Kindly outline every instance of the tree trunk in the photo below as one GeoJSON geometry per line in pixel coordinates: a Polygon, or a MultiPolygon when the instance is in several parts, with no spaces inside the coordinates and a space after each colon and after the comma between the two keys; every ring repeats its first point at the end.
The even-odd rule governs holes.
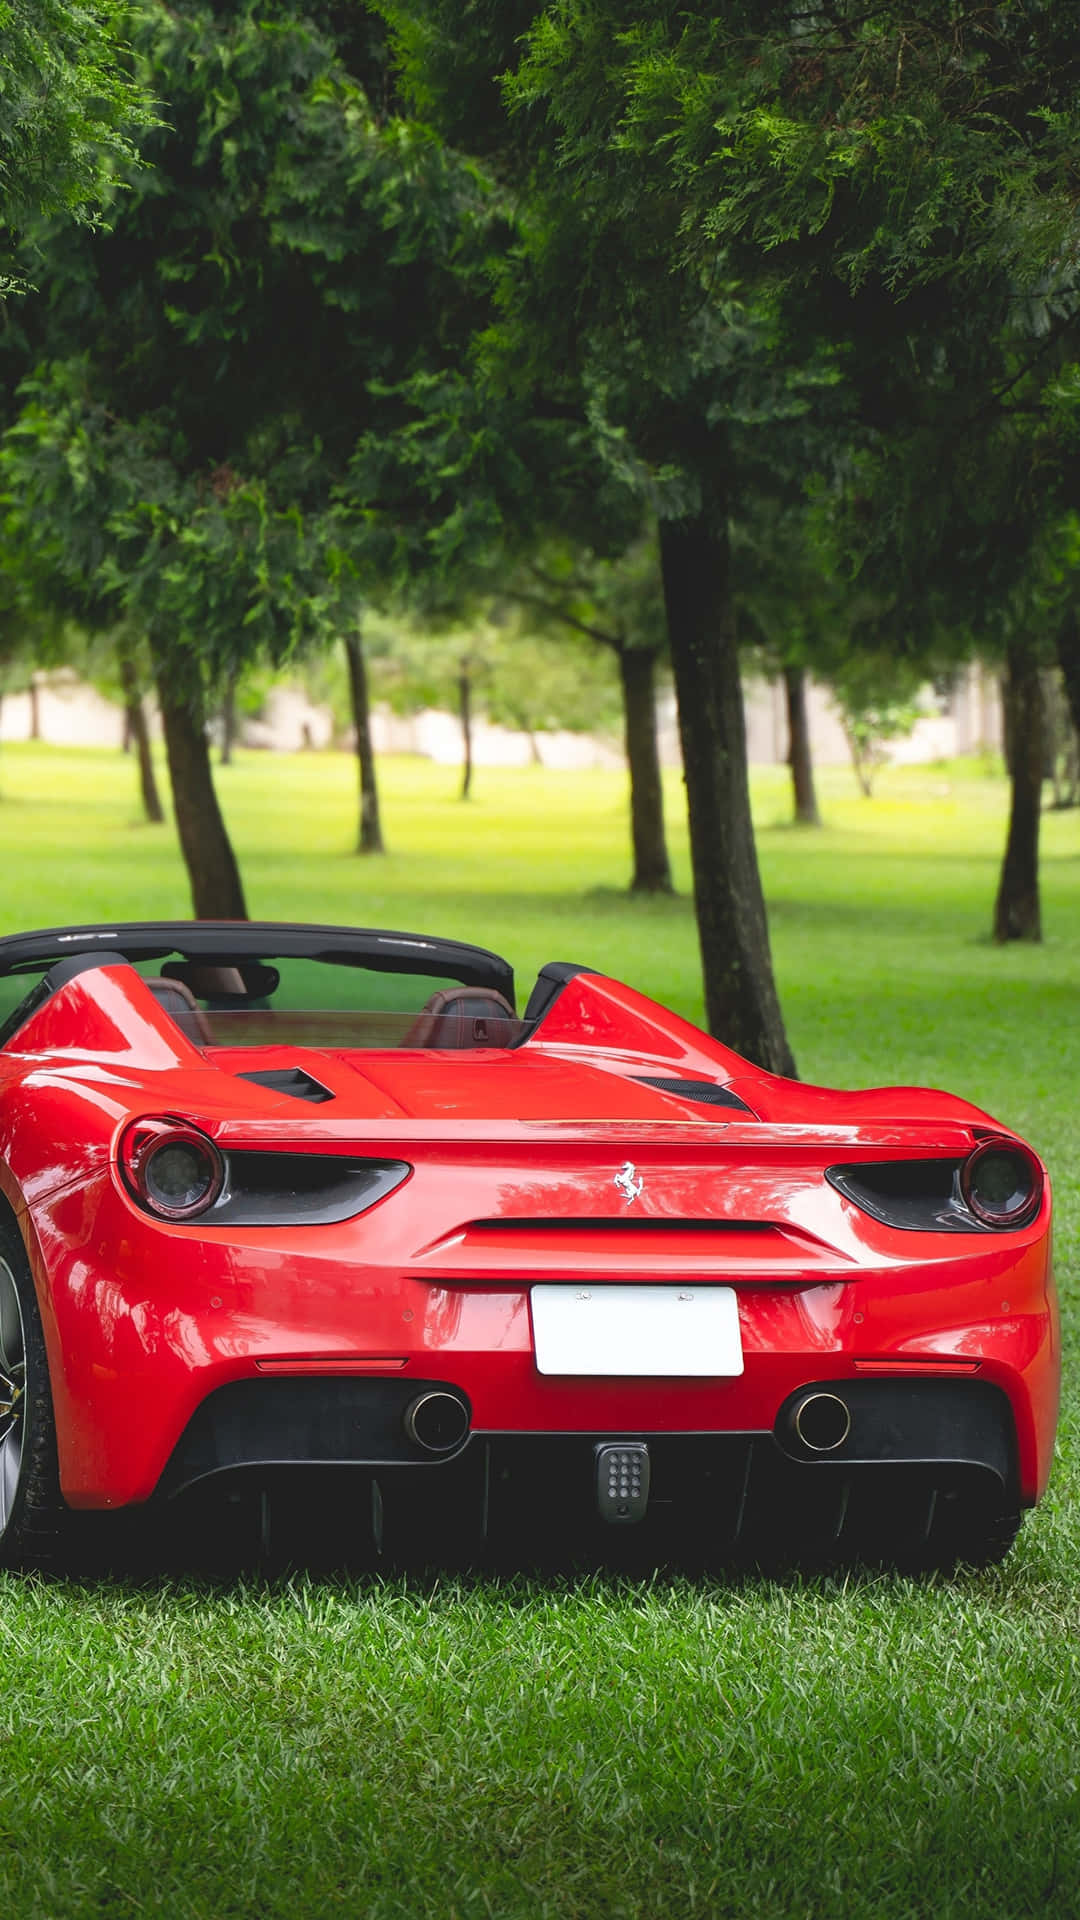
{"type": "Polygon", "coordinates": [[[691,851],[708,1029],[725,1043],[766,1069],[783,1074],[795,1073],[774,983],[767,923],[750,813],[744,716],[730,587],[730,560],[726,516],[719,502],[710,516],[660,523],[661,565],[687,791],[691,851]]]}
{"type": "Polygon", "coordinates": [[[1057,652],[1070,712],[1074,728],[1080,735],[1080,616],[1071,608],[1057,636],[1057,652]]]}
{"type": "Polygon", "coordinates": [[[1002,673],[997,676],[997,681],[1001,705],[1002,719],[1002,753],[1006,773],[1011,779],[1013,770],[1012,714],[1008,691],[1008,677],[1006,673],[1002,673]]]}
{"type": "Polygon", "coordinates": [[[472,710],[472,684],[469,664],[467,660],[461,662],[458,678],[459,716],[462,731],[463,749],[463,771],[460,799],[467,802],[471,794],[473,771],[472,710]]]}
{"type": "Polygon", "coordinates": [[[237,737],[236,678],[235,673],[229,673],[225,681],[222,694],[221,717],[222,733],[220,755],[220,765],[231,765],[233,760],[233,751],[237,737]]]}
{"type": "Polygon", "coordinates": [[[375,758],[371,734],[369,695],[365,660],[359,630],[344,636],[344,645],[347,658],[359,780],[359,819],[356,851],[360,854],[382,854],[386,851],[381,828],[375,758]]]}
{"type": "Polygon", "coordinates": [[[155,824],[163,823],[165,817],[153,765],[149,733],[143,702],[134,663],[124,652],[118,654],[119,673],[125,698],[125,730],[127,737],[136,748],[142,801],[146,820],[155,824]]]}
{"type": "Polygon", "coordinates": [[[247,913],[239,872],[213,784],[201,689],[175,670],[167,649],[155,642],[152,649],[179,840],[190,881],[194,914],[199,919],[247,920],[247,913]]]}
{"type": "Polygon", "coordinates": [[[1040,941],[1042,937],[1039,895],[1038,849],[1044,758],[1043,696],[1037,664],[1020,643],[1008,647],[1005,692],[1011,748],[1011,805],[1008,837],[994,915],[994,937],[999,943],[1014,940],[1040,941]]]}
{"type": "Polygon", "coordinates": [[[843,722],[842,727],[849,751],[857,783],[864,798],[871,799],[873,792],[873,763],[871,751],[867,745],[861,741],[858,734],[850,724],[843,722]]]}
{"type": "Polygon", "coordinates": [[[36,677],[32,673],[28,685],[30,723],[29,728],[29,738],[33,741],[41,740],[40,707],[40,691],[36,677]]]}
{"type": "Polygon", "coordinates": [[[788,760],[792,779],[795,824],[821,826],[815,790],[806,695],[806,674],[802,666],[786,666],[783,671],[789,732],[788,760]]]}
{"type": "Polygon", "coordinates": [[[631,892],[670,893],[674,891],[665,837],[663,797],[656,724],[655,683],[656,654],[648,648],[623,645],[616,649],[623,695],[625,751],[629,770],[633,865],[631,892]]]}

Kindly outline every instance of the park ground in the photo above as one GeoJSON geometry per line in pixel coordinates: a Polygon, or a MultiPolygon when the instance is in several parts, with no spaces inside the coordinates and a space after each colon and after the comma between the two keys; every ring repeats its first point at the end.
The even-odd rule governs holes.
{"type": "MultiPolygon", "coordinates": [[[[803,1078],[849,1086],[895,1081],[950,1086],[1022,1130],[1047,1158],[1056,1186],[1066,1374],[1061,1442],[1051,1493],[1000,1570],[923,1579],[866,1570],[834,1578],[467,1580],[368,1581],[308,1574],[211,1582],[191,1576],[56,1582],[0,1577],[0,1892],[22,1920],[90,1915],[443,1917],[447,1920],[624,1920],[714,1917],[1073,1915],[1080,1878],[1080,1499],[1075,1372],[1080,1294],[1080,821],[1074,812],[1044,816],[1044,945],[996,949],[987,940],[1008,789],[989,764],[888,769],[868,803],[841,769],[822,776],[823,831],[793,829],[783,769],[755,774],[755,808],[780,994],[803,1078]]],[[[697,1020],[701,1001],[679,781],[667,789],[678,897],[629,900],[625,782],[615,773],[485,772],[468,807],[455,800],[453,771],[402,758],[382,764],[388,859],[353,856],[353,766],[343,755],[244,756],[218,776],[254,916],[349,922],[455,934],[506,951],[525,990],[545,959],[577,959],[614,972],[697,1020]]],[[[5,747],[0,768],[0,928],[187,914],[186,884],[171,830],[138,822],[132,767],[116,753],[5,747]]]]}

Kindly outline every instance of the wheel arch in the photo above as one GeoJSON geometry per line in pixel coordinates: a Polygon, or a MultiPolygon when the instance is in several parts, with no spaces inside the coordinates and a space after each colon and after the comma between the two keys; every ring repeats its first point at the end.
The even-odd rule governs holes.
{"type": "Polygon", "coordinates": [[[8,1224],[21,1243],[28,1263],[44,1339],[46,1363],[56,1429],[57,1446],[62,1470],[65,1452],[66,1424],[60,1411],[65,1404],[65,1378],[59,1335],[46,1258],[31,1211],[9,1166],[0,1161],[0,1226],[8,1224]]]}

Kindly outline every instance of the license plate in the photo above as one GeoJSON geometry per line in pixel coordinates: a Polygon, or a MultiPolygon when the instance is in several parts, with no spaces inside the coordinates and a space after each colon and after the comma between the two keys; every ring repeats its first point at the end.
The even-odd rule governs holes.
{"type": "Polygon", "coordinates": [[[536,1367],[542,1375],[731,1377],[743,1373],[743,1359],[735,1290],[723,1286],[621,1285],[559,1285],[536,1285],[531,1288],[531,1310],[536,1367]]]}

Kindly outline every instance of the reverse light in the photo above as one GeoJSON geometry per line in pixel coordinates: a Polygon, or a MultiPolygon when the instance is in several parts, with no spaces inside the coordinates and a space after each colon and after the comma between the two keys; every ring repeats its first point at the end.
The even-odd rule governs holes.
{"type": "Polygon", "coordinates": [[[1015,1142],[990,1141],[978,1146],[964,1163],[960,1173],[960,1190],[965,1203],[983,1224],[1001,1229],[1022,1226],[1035,1215],[1041,1200],[1043,1183],[1041,1167],[1033,1154],[1015,1142]]]}
{"type": "Polygon", "coordinates": [[[182,1221],[196,1218],[211,1208],[223,1189],[225,1174],[224,1160],[212,1140],[192,1125],[170,1115],[138,1120],[126,1130],[120,1145],[120,1165],[126,1185],[140,1204],[162,1219],[182,1221]]]}

